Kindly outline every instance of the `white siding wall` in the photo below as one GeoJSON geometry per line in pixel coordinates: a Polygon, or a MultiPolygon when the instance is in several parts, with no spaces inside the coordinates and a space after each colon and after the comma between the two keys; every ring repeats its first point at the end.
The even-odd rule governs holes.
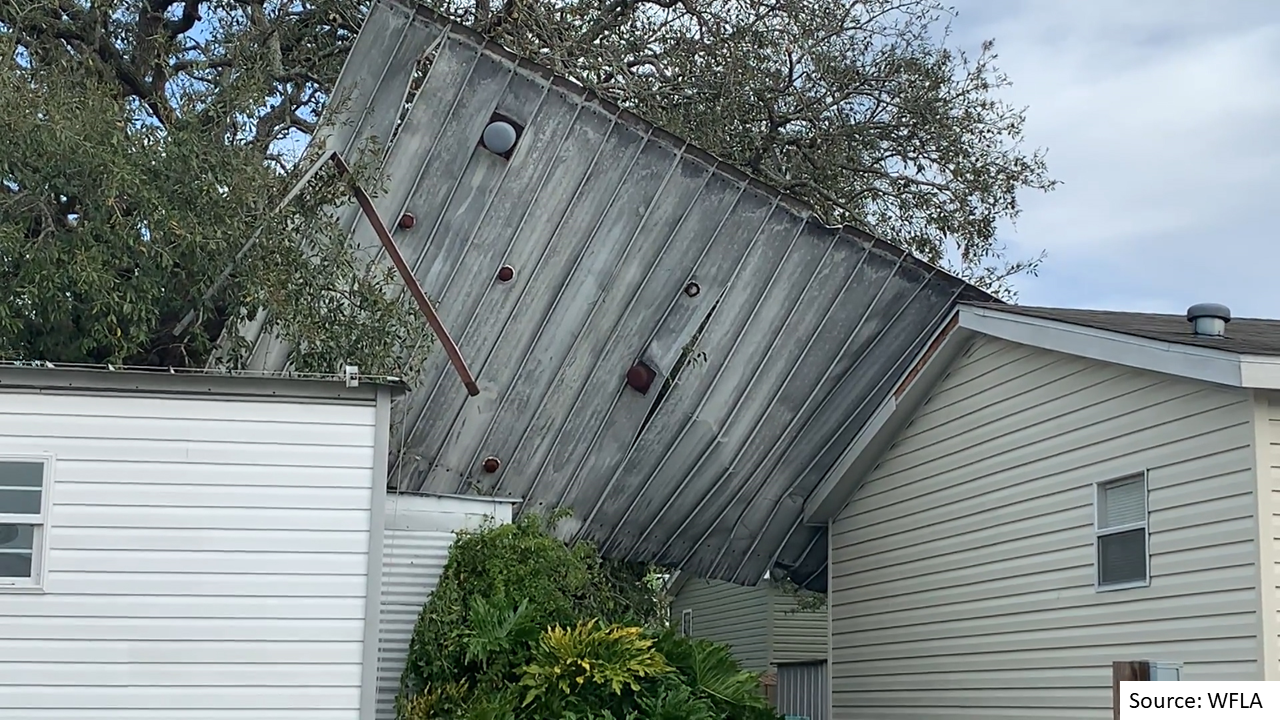
{"type": "Polygon", "coordinates": [[[685,583],[671,603],[671,620],[678,627],[683,609],[693,610],[693,636],[727,644],[744,669],[759,672],[767,671],[769,664],[769,593],[765,587],[746,587],[724,582],[692,579],[685,583]]]}
{"type": "Polygon", "coordinates": [[[375,406],[230,400],[9,394],[0,396],[0,453],[50,452],[56,455],[45,593],[0,593],[0,717],[34,720],[357,720],[359,709],[374,460],[375,406]]]}
{"type": "Polygon", "coordinates": [[[512,514],[510,503],[478,498],[394,494],[387,497],[382,572],[382,586],[379,631],[377,720],[395,720],[395,705],[414,627],[422,609],[439,580],[458,529],[478,529],[487,522],[510,523],[512,514]]]}
{"type": "Polygon", "coordinates": [[[1185,662],[1185,680],[1259,679],[1259,661],[1252,402],[1244,394],[986,339],[967,351],[832,526],[833,707],[836,720],[1043,718],[1086,720],[1111,718],[1110,663],[1116,660],[1149,659],[1185,662]],[[1150,474],[1151,586],[1099,594],[1094,588],[1093,483],[1146,469],[1150,474]]]}

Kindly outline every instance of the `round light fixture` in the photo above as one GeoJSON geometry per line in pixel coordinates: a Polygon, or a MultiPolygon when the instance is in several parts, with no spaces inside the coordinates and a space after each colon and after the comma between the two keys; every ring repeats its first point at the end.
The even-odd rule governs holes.
{"type": "Polygon", "coordinates": [[[511,151],[517,141],[517,133],[515,127],[506,121],[493,121],[484,129],[482,137],[482,144],[488,150],[498,155],[504,155],[511,151]]]}

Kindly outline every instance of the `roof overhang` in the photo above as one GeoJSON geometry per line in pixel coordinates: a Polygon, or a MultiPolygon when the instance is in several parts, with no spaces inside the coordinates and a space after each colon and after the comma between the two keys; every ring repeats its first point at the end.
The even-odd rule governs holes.
{"type": "Polygon", "coordinates": [[[839,513],[963,350],[979,335],[1103,362],[1235,388],[1280,390],[1280,358],[1243,354],[1136,337],[1131,335],[1005,312],[994,308],[960,305],[893,391],[879,406],[875,413],[805,503],[805,522],[812,525],[827,523],[839,513]]]}
{"type": "Polygon", "coordinates": [[[958,310],[960,326],[978,333],[1017,343],[1109,363],[1231,387],[1270,390],[1280,389],[1280,357],[1245,355],[1226,351],[1136,337],[1131,335],[1005,312],[993,308],[962,306],[958,310]]]}

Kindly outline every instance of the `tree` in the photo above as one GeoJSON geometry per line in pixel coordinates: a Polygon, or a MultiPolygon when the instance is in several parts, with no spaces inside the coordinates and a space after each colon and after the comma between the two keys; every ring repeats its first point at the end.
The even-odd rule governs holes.
{"type": "Polygon", "coordinates": [[[998,91],[1010,82],[996,67],[993,41],[984,42],[974,59],[948,47],[952,12],[936,0],[566,0],[548,3],[508,0],[501,4],[442,1],[443,11],[482,30],[516,52],[535,59],[814,206],[827,223],[858,225],[999,295],[1012,298],[1015,275],[1035,272],[1043,256],[1009,260],[997,237],[997,222],[1019,216],[1018,191],[1053,189],[1042,151],[1025,151],[1021,144],[1025,112],[998,99],[998,91]]]}
{"type": "MultiPolygon", "coordinates": [[[[295,345],[298,369],[331,371],[340,361],[400,374],[417,364],[395,349],[422,347],[423,325],[406,303],[385,292],[395,279],[381,269],[369,274],[341,243],[342,233],[325,208],[343,196],[336,180],[322,176],[280,213],[271,207],[293,185],[298,148],[314,130],[368,3],[345,0],[0,0],[0,124],[0,246],[9,301],[0,312],[0,352],[11,357],[182,365],[203,364],[224,327],[266,309],[295,345]],[[208,303],[199,301],[252,235],[262,238],[208,303]],[[195,327],[174,333],[192,307],[200,309],[195,327]]],[[[811,204],[826,222],[857,224],[1008,298],[1017,274],[1035,271],[1041,258],[1009,259],[997,236],[997,223],[1018,217],[1018,191],[1052,189],[1042,153],[1021,147],[1023,113],[996,96],[1007,80],[996,68],[990,42],[972,60],[949,47],[945,8],[934,0],[433,0],[432,7],[585,85],[811,204]]]]}
{"type": "MultiPolygon", "coordinates": [[[[0,355],[6,358],[182,367],[205,365],[222,331],[267,309],[274,325],[296,345],[295,370],[332,373],[343,363],[356,363],[365,372],[405,376],[426,346],[426,324],[395,288],[398,281],[386,266],[371,266],[348,249],[332,208],[343,203],[348,193],[335,174],[322,174],[280,210],[275,209],[304,169],[292,163],[301,145],[297,136],[310,133],[357,25],[314,4],[287,14],[255,2],[55,1],[0,0],[0,276],[8,301],[0,305],[0,355]]],[[[224,362],[236,366],[246,348],[233,348],[224,362]]]]}

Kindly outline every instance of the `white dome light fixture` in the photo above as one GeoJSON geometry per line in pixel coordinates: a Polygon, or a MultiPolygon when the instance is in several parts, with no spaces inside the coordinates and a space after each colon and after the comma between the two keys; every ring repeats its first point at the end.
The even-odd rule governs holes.
{"type": "Polygon", "coordinates": [[[485,149],[497,155],[505,157],[513,150],[518,138],[518,132],[514,125],[506,120],[494,119],[484,129],[481,142],[485,149]]]}

